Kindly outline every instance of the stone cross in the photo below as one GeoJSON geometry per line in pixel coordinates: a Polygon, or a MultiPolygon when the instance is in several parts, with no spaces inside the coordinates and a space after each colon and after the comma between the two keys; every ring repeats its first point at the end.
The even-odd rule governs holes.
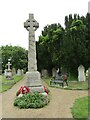
{"type": "Polygon", "coordinates": [[[35,37],[35,32],[39,26],[39,23],[34,19],[34,15],[33,14],[29,14],[29,19],[25,21],[27,22],[24,22],[24,26],[29,32],[29,42],[28,55],[28,70],[29,72],[33,71],[37,71],[37,65],[36,54],[36,50],[35,37]]]}
{"type": "Polygon", "coordinates": [[[9,61],[7,65],[8,66],[8,70],[10,70],[10,67],[11,65],[9,61]]]}

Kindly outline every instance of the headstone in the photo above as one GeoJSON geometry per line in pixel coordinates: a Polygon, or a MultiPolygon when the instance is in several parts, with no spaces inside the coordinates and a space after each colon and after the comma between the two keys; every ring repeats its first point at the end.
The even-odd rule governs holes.
{"type": "Polygon", "coordinates": [[[80,65],[78,68],[78,81],[85,81],[85,69],[83,65],[80,65]]]}
{"type": "Polygon", "coordinates": [[[21,70],[19,68],[17,71],[17,75],[20,76],[21,76],[21,70]]]}
{"type": "Polygon", "coordinates": [[[41,80],[40,74],[37,70],[37,66],[36,53],[36,47],[35,36],[35,32],[39,26],[39,23],[34,19],[34,15],[33,14],[29,14],[29,19],[25,21],[27,22],[24,23],[24,27],[29,31],[29,40],[28,55],[28,72],[26,74],[26,79],[27,83],[26,83],[28,87],[29,87],[32,92],[36,91],[40,92],[44,92],[44,89],[42,85],[41,80]]]}
{"type": "Polygon", "coordinates": [[[52,70],[52,77],[55,77],[57,72],[57,71],[54,67],[52,70]]]}
{"type": "Polygon", "coordinates": [[[86,70],[86,79],[88,79],[88,70],[86,70]]]}
{"type": "Polygon", "coordinates": [[[23,75],[24,74],[24,70],[22,68],[21,70],[21,75],[23,75]]]}
{"type": "Polygon", "coordinates": [[[88,70],[88,86],[90,90],[90,67],[88,70]]]}
{"type": "Polygon", "coordinates": [[[16,75],[16,69],[14,68],[12,68],[12,74],[13,76],[16,75]]]}
{"type": "Polygon", "coordinates": [[[6,78],[10,80],[13,79],[12,76],[12,70],[10,69],[11,63],[10,64],[10,59],[8,59],[8,65],[7,63],[8,68],[5,74],[6,74],[6,78]]]}
{"type": "Polygon", "coordinates": [[[4,72],[4,76],[7,76],[7,69],[5,69],[4,72]]]}
{"type": "Polygon", "coordinates": [[[2,75],[2,70],[0,68],[0,75],[2,75]]]}
{"type": "Polygon", "coordinates": [[[41,76],[44,77],[48,77],[49,75],[48,74],[48,70],[47,69],[43,69],[42,71],[41,69],[41,76]]]}

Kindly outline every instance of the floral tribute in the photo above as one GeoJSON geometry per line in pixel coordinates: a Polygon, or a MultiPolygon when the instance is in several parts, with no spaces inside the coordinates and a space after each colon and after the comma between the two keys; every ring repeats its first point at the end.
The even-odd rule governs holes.
{"type": "Polygon", "coordinates": [[[48,87],[44,86],[44,92],[46,92],[48,94],[50,91],[46,88],[48,87]]]}
{"type": "Polygon", "coordinates": [[[30,92],[30,89],[26,86],[21,86],[16,95],[19,96],[21,93],[21,95],[26,94],[30,92]]]}
{"type": "MultiPolygon", "coordinates": [[[[22,94],[26,94],[30,92],[30,91],[29,87],[25,86],[21,86],[19,90],[17,91],[16,96],[21,97],[24,95],[22,94]]],[[[50,92],[47,88],[48,87],[44,86],[44,91],[45,93],[42,93],[45,94],[46,93],[48,96],[49,91],[50,92]]]]}

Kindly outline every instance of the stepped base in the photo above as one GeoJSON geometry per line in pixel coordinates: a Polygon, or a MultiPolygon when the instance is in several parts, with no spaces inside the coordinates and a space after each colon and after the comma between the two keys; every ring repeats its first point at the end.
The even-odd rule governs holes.
{"type": "Polygon", "coordinates": [[[44,92],[44,87],[42,85],[40,77],[41,79],[40,74],[38,71],[33,71],[31,72],[27,72],[26,75],[26,84],[30,89],[31,92],[36,92],[34,91],[40,92],[44,92]]]}

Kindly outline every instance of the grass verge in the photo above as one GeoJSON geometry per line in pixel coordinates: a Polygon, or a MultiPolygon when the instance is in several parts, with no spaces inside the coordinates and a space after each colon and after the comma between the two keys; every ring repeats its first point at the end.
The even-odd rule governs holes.
{"type": "Polygon", "coordinates": [[[6,76],[0,76],[0,92],[3,92],[8,90],[9,89],[15,84],[22,79],[23,79],[24,76],[13,76],[13,79],[12,80],[8,80],[4,77],[6,76]]]}
{"type": "Polygon", "coordinates": [[[88,116],[90,112],[90,96],[88,97],[83,97],[76,100],[72,108],[72,114],[74,119],[77,120],[87,120],[88,116]]]}
{"type": "MultiPolygon", "coordinates": [[[[68,84],[69,86],[65,88],[63,88],[61,89],[74,90],[88,90],[88,80],[84,81],[80,81],[82,82],[76,81],[68,81],[68,84]]],[[[61,88],[57,83],[57,85],[54,84],[50,86],[50,83],[51,77],[46,77],[48,78],[42,78],[46,83],[49,87],[61,88]]],[[[64,84],[65,86],[65,83],[64,84]]]]}

